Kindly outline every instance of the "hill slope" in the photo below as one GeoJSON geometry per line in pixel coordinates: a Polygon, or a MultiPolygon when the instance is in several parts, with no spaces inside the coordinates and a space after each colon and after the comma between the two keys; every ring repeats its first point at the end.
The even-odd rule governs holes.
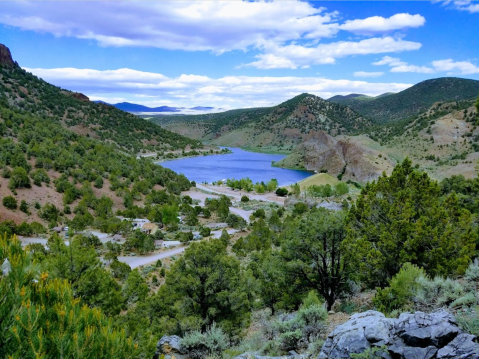
{"type": "Polygon", "coordinates": [[[340,175],[344,180],[349,180],[361,182],[365,182],[373,180],[380,176],[383,171],[390,173],[394,166],[394,161],[389,158],[384,154],[376,150],[369,148],[358,141],[354,137],[342,136],[334,138],[321,131],[299,145],[294,149],[293,153],[274,165],[290,168],[300,168],[317,171],[327,171],[328,175],[336,176],[340,175]]]}
{"type": "Polygon", "coordinates": [[[293,147],[318,131],[324,131],[332,135],[354,133],[369,127],[371,123],[348,107],[332,103],[310,94],[303,94],[293,98],[274,107],[236,110],[215,114],[192,116],[182,116],[154,117],[152,121],[172,131],[188,136],[221,145],[234,146],[264,150],[291,151],[293,147]]]}
{"type": "MultiPolygon", "coordinates": [[[[180,150],[188,146],[192,148],[202,147],[201,143],[169,131],[162,128],[131,114],[127,113],[107,104],[91,102],[85,95],[61,89],[42,80],[11,63],[5,58],[0,69],[0,91],[6,98],[9,105],[23,112],[33,114],[39,117],[52,119],[65,127],[78,134],[85,135],[116,145],[124,151],[136,154],[143,151],[157,151],[180,150]]],[[[0,44],[3,48],[2,53],[6,53],[8,48],[0,44]]]]}
{"type": "MultiPolygon", "coordinates": [[[[86,96],[62,90],[39,79],[19,68],[6,51],[0,47],[0,173],[0,221],[10,220],[16,223],[36,221],[48,225],[72,222],[77,228],[92,225],[94,220],[98,227],[105,229],[104,224],[117,221],[113,214],[118,210],[129,210],[129,217],[135,217],[149,195],[148,206],[178,201],[176,195],[190,187],[190,183],[184,176],[154,164],[146,158],[137,159],[133,150],[148,149],[152,141],[162,148],[177,148],[198,142],[170,132],[137,117],[123,112],[110,106],[91,103],[86,96]],[[156,193],[156,198],[150,198],[155,192],[166,188],[169,193],[156,193]]],[[[11,231],[1,223],[0,233],[11,231]]],[[[18,234],[30,235],[29,231],[18,234]]]]}
{"type": "Polygon", "coordinates": [[[364,116],[378,123],[388,123],[414,116],[426,110],[436,102],[455,101],[468,100],[476,98],[479,93],[479,81],[467,79],[449,77],[427,80],[398,93],[364,100],[363,98],[344,98],[338,99],[332,98],[330,101],[343,104],[348,106],[364,116]]]}

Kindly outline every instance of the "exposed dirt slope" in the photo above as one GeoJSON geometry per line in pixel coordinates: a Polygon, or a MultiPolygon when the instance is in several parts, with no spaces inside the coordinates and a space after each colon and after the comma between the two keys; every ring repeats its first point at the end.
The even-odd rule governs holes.
{"type": "Polygon", "coordinates": [[[361,182],[367,182],[375,179],[384,172],[389,174],[393,169],[395,162],[383,153],[367,147],[353,137],[342,136],[335,138],[322,131],[321,131],[299,145],[298,145],[292,154],[276,164],[279,166],[293,168],[303,168],[308,170],[325,171],[329,174],[335,176],[342,174],[343,180],[351,180],[361,182]]]}

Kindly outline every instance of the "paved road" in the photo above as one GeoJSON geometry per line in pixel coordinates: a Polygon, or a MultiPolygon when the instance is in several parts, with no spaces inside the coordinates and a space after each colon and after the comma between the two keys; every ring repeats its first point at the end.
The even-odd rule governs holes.
{"type": "Polygon", "coordinates": [[[159,253],[143,256],[136,256],[118,257],[118,260],[127,264],[133,269],[145,265],[155,263],[159,259],[163,259],[183,252],[187,247],[180,247],[171,250],[159,253]]]}

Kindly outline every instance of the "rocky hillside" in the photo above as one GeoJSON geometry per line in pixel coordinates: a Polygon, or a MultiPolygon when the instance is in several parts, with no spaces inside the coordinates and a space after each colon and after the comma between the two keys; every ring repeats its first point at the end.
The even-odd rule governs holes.
{"type": "Polygon", "coordinates": [[[200,142],[171,132],[133,115],[106,104],[99,104],[89,101],[88,97],[82,94],[61,89],[42,80],[20,68],[12,59],[7,47],[0,45],[0,94],[6,103],[13,108],[25,113],[33,114],[39,117],[52,119],[76,134],[85,135],[115,145],[125,151],[136,154],[142,152],[159,152],[184,149],[188,146],[193,149],[203,146],[200,142]]]}
{"type": "Polygon", "coordinates": [[[73,221],[80,227],[92,224],[94,220],[109,221],[117,210],[124,210],[145,204],[144,199],[154,191],[169,190],[165,203],[190,187],[190,182],[183,176],[154,164],[149,159],[137,158],[136,151],[153,147],[176,148],[197,142],[167,131],[155,125],[111,107],[93,104],[85,95],[60,89],[28,74],[5,56],[8,52],[4,46],[1,50],[3,64],[0,68],[0,198],[0,221],[13,221],[8,226],[24,222],[38,222],[45,226],[73,221]]]}
{"type": "Polygon", "coordinates": [[[394,161],[382,152],[369,148],[353,137],[341,136],[335,138],[322,131],[320,131],[309,138],[296,147],[292,154],[291,154],[284,159],[276,163],[277,166],[289,168],[297,168],[320,172],[326,172],[331,175],[336,176],[340,175],[345,180],[350,180],[360,182],[366,182],[375,179],[382,174],[382,172],[390,173],[394,166],[394,161]]]}
{"type": "Polygon", "coordinates": [[[156,117],[152,120],[165,128],[178,133],[220,145],[289,152],[298,144],[316,132],[323,131],[331,135],[350,134],[369,128],[371,123],[348,107],[332,103],[310,94],[302,94],[275,107],[229,111],[224,113],[195,116],[156,117]]]}
{"type": "Polygon", "coordinates": [[[331,98],[330,101],[346,105],[350,107],[359,113],[377,123],[388,123],[404,119],[418,114],[425,111],[437,102],[446,102],[476,99],[479,93],[479,81],[475,80],[449,77],[427,80],[398,93],[385,96],[379,96],[375,98],[356,97],[346,98],[331,98]]]}
{"type": "Polygon", "coordinates": [[[15,66],[15,62],[14,62],[12,57],[9,48],[2,44],[0,44],[0,66],[7,67],[13,67],[15,66]]]}

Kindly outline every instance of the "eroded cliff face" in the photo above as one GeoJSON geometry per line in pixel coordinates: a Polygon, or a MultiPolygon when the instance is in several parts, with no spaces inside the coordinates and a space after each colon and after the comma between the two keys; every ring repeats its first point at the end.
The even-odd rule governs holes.
{"type": "Polygon", "coordinates": [[[11,67],[15,66],[16,65],[15,62],[14,62],[10,51],[9,48],[2,44],[0,44],[0,66],[11,67]]]}
{"type": "Polygon", "coordinates": [[[290,156],[277,163],[278,166],[295,168],[302,167],[308,170],[321,171],[325,171],[334,176],[343,173],[343,180],[351,180],[359,182],[365,182],[373,180],[377,178],[384,172],[390,174],[395,164],[388,156],[380,152],[367,147],[353,137],[345,137],[335,138],[322,131],[319,131],[299,145],[297,147],[290,156]]]}

